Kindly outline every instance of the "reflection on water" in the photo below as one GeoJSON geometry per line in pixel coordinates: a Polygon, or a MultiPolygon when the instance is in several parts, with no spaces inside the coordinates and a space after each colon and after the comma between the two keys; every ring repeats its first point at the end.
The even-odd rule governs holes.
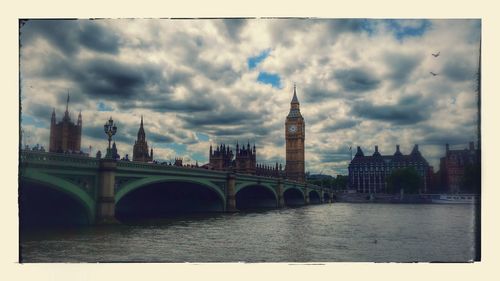
{"type": "Polygon", "coordinates": [[[21,231],[20,240],[22,262],[113,262],[126,261],[149,262],[308,262],[363,261],[454,261],[465,262],[475,259],[474,207],[470,205],[407,205],[385,204],[349,204],[338,203],[273,210],[228,214],[224,213],[143,220],[130,220],[118,225],[71,228],[29,229],[21,231]]]}

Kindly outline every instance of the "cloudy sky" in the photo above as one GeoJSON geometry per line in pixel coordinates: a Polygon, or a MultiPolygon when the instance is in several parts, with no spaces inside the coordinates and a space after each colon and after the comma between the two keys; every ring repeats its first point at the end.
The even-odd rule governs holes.
{"type": "Polygon", "coordinates": [[[223,142],[233,146],[238,141],[256,143],[259,163],[284,163],[284,122],[289,109],[295,82],[303,116],[306,122],[306,170],[312,173],[345,174],[350,158],[349,147],[361,146],[365,154],[372,154],[376,144],[382,154],[394,154],[396,144],[400,144],[403,153],[409,153],[414,144],[418,144],[422,153],[436,170],[446,142],[459,149],[477,138],[477,108],[476,83],[481,25],[480,20],[377,20],[355,19],[221,19],[176,20],[123,19],[119,20],[32,20],[25,22],[20,29],[21,125],[24,132],[23,144],[40,144],[48,148],[50,117],[54,107],[58,121],[63,116],[68,90],[70,94],[70,113],[73,121],[82,111],[83,121],[82,149],[87,152],[92,145],[92,154],[108,145],[102,126],[111,115],[118,125],[116,140],[119,153],[132,155],[132,147],[143,115],[148,144],[154,147],[156,159],[170,161],[175,157],[182,157],[188,162],[207,163],[209,145],[223,142]]]}

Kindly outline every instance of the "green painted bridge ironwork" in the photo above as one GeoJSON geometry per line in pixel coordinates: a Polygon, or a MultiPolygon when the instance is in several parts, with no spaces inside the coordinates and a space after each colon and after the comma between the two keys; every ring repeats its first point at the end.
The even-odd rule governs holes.
{"type": "Polygon", "coordinates": [[[238,211],[237,207],[239,195],[256,188],[272,194],[271,207],[280,208],[290,205],[303,205],[313,203],[328,203],[332,201],[333,194],[330,189],[298,182],[291,181],[281,178],[262,177],[253,175],[203,169],[146,163],[100,159],[85,156],[29,151],[20,151],[19,179],[21,195],[23,187],[26,183],[32,183],[48,187],[72,198],[81,205],[86,212],[89,224],[115,222],[115,206],[128,195],[133,196],[133,192],[152,185],[165,184],[172,182],[188,184],[210,191],[221,203],[225,212],[238,211]],[[294,199],[294,203],[287,194],[295,194],[294,199]]]}

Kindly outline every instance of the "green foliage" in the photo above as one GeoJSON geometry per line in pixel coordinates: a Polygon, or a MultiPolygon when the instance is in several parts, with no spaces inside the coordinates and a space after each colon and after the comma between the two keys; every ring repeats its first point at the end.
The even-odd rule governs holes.
{"type": "Polygon", "coordinates": [[[313,184],[319,186],[335,189],[333,190],[342,190],[347,188],[348,180],[348,176],[342,175],[337,175],[337,177],[335,178],[330,176],[326,176],[321,178],[308,179],[307,181],[309,184],[313,184]]]}
{"type": "Polygon", "coordinates": [[[461,186],[462,186],[461,191],[467,193],[473,193],[478,194],[480,193],[481,185],[481,166],[478,164],[470,164],[465,166],[464,173],[461,186]]]}
{"type": "Polygon", "coordinates": [[[410,168],[405,168],[394,170],[388,178],[387,176],[388,193],[399,193],[402,188],[405,194],[414,194],[419,192],[419,189],[422,185],[422,179],[414,168],[408,167],[410,168]]]}

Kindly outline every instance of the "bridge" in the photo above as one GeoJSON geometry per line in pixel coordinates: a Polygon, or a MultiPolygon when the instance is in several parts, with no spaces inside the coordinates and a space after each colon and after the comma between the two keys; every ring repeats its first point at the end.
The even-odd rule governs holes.
{"type": "Polygon", "coordinates": [[[46,220],[57,223],[69,221],[80,224],[99,224],[114,223],[123,219],[138,217],[159,217],[173,213],[196,212],[232,212],[257,209],[327,203],[332,202],[333,194],[330,189],[280,178],[263,177],[222,171],[125,161],[117,161],[105,158],[101,159],[84,156],[31,151],[21,151],[19,169],[19,200],[21,223],[36,224],[46,220]]]}

